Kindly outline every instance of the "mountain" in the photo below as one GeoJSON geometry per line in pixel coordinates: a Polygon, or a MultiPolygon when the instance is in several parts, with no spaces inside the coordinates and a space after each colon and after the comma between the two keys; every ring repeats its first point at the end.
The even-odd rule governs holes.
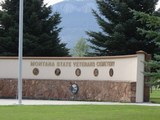
{"type": "Polygon", "coordinates": [[[90,30],[99,31],[99,27],[97,23],[95,18],[92,13],[92,9],[93,9],[97,10],[97,6],[95,0],[65,0],[61,2],[53,5],[52,8],[53,12],[58,12],[60,13],[62,18],[62,23],[61,21],[60,27],[62,27],[63,28],[60,34],[61,40],[66,43],[67,43],[67,47],[71,49],[75,46],[76,43],[81,37],[86,38],[88,37],[85,32],[90,30]]]}

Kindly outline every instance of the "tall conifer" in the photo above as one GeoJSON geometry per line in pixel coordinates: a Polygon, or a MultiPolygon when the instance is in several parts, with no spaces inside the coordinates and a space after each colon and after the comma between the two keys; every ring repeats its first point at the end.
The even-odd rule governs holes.
{"type": "Polygon", "coordinates": [[[145,75],[149,77],[150,77],[150,82],[149,80],[150,85],[156,86],[160,87],[160,51],[159,53],[160,47],[160,16],[159,18],[160,14],[160,11],[157,11],[156,16],[151,15],[143,13],[144,12],[138,12],[134,11],[134,15],[137,20],[143,24],[145,23],[147,26],[145,29],[144,27],[138,28],[138,32],[142,35],[146,37],[146,39],[150,39],[154,41],[155,41],[156,45],[157,45],[159,50],[158,50],[154,56],[151,61],[144,63],[146,64],[146,68],[150,68],[148,70],[150,71],[146,72],[145,71],[145,75]]]}
{"type": "Polygon", "coordinates": [[[94,11],[93,9],[93,13],[102,31],[98,32],[91,31],[87,32],[87,33],[90,37],[89,41],[91,42],[91,46],[94,50],[94,54],[99,55],[113,55],[132,54],[139,50],[143,50],[147,52],[152,54],[155,48],[156,47],[154,42],[153,42],[149,39],[147,39],[143,36],[139,35],[137,31],[137,27],[145,26],[133,18],[133,13],[131,12],[131,8],[137,11],[141,11],[146,13],[151,14],[154,12],[155,8],[155,4],[156,4],[158,0],[96,0],[98,7],[99,11],[94,11]]]}
{"type": "MultiPolygon", "coordinates": [[[[24,56],[64,56],[68,55],[68,50],[65,46],[67,45],[63,43],[61,43],[59,36],[59,32],[62,30],[58,26],[61,21],[60,13],[56,13],[52,14],[51,7],[47,7],[44,3],[43,5],[43,0],[24,0],[24,51],[24,56]]],[[[17,56],[18,52],[18,39],[19,9],[19,0],[5,0],[1,5],[3,9],[3,10],[0,11],[0,55],[11,56],[17,56]]]]}

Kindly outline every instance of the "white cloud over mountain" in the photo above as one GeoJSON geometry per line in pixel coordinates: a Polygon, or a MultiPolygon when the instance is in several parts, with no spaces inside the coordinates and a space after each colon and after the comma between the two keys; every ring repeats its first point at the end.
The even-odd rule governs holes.
{"type": "MultiPolygon", "coordinates": [[[[48,6],[51,5],[56,4],[56,3],[64,1],[65,0],[44,0],[45,5],[47,2],[48,6]]],[[[0,3],[3,1],[5,0],[0,0],[0,3]]],[[[1,7],[0,5],[0,9],[1,11],[1,7]]]]}
{"type": "Polygon", "coordinates": [[[44,0],[44,3],[48,3],[46,4],[51,5],[58,3],[59,2],[65,1],[63,0],[44,0]]]}

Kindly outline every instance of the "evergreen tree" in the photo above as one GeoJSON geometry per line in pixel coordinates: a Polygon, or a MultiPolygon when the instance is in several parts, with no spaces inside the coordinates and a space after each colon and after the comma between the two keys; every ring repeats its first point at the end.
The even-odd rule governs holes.
{"type": "MultiPolygon", "coordinates": [[[[134,14],[135,18],[143,24],[146,24],[147,27],[145,29],[144,27],[138,28],[138,32],[140,32],[140,34],[144,36],[148,39],[150,39],[156,42],[156,43],[160,50],[160,19],[159,14],[160,16],[160,11],[157,11],[156,14],[157,15],[159,16],[152,16],[148,14],[146,14],[142,12],[138,12],[134,11],[134,14]]],[[[149,77],[150,77],[149,85],[150,83],[150,85],[159,86],[160,88],[160,54],[158,51],[156,55],[155,53],[153,60],[149,60],[151,61],[145,63],[147,67],[149,70],[149,72],[145,72],[145,75],[149,77]]]]}
{"type": "MultiPolygon", "coordinates": [[[[56,13],[52,14],[51,7],[47,7],[44,3],[43,5],[43,0],[24,0],[24,31],[24,39],[23,50],[24,56],[64,56],[68,55],[68,50],[65,46],[67,45],[63,43],[61,43],[59,36],[59,32],[62,30],[58,26],[61,21],[61,19],[60,14],[55,12],[56,13]]],[[[18,52],[18,37],[19,7],[19,0],[6,0],[0,5],[2,5],[2,9],[0,12],[0,55],[13,56],[17,56],[18,52]]]]}
{"type": "Polygon", "coordinates": [[[132,14],[131,9],[138,11],[140,11],[151,14],[154,12],[155,6],[158,0],[96,0],[98,6],[99,12],[94,11],[93,9],[93,13],[96,18],[99,25],[102,31],[98,32],[91,31],[86,33],[90,36],[89,42],[90,41],[92,45],[91,47],[96,51],[94,53],[97,55],[113,55],[132,54],[139,50],[142,50],[152,54],[155,48],[155,43],[150,41],[150,39],[146,39],[145,37],[140,35],[137,31],[137,27],[145,26],[133,18],[133,12],[132,14]]]}

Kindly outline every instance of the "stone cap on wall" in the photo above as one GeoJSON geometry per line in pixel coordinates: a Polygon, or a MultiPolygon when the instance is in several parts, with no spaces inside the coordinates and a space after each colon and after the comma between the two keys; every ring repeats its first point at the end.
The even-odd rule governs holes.
{"type": "MultiPolygon", "coordinates": [[[[97,59],[115,59],[126,58],[130,58],[135,57],[139,54],[145,54],[143,55],[148,56],[151,54],[148,54],[145,52],[141,50],[139,51],[137,51],[136,54],[128,55],[124,55],[110,56],[104,56],[90,57],[43,57],[45,56],[39,57],[41,56],[35,57],[31,57],[27,56],[22,58],[25,59],[42,59],[40,60],[46,59],[44,60],[48,59],[47,60],[53,59],[58,60],[56,59],[61,60],[68,60],[72,59],[73,60],[78,60],[76,59],[81,60],[85,59],[83,60],[97,59]]],[[[1,56],[0,59],[18,59],[18,57],[16,56],[1,56]]]]}

